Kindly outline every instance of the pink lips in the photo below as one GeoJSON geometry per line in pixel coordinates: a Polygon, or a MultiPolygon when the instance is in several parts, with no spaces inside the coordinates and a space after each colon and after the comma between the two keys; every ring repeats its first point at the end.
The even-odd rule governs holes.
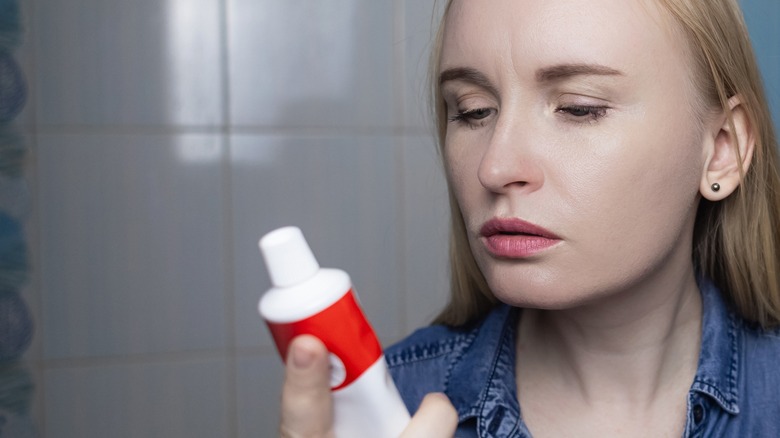
{"type": "Polygon", "coordinates": [[[495,218],[487,222],[481,227],[480,232],[487,249],[493,256],[501,258],[512,258],[517,259],[530,257],[555,245],[561,241],[560,237],[543,228],[519,219],[501,219],[495,218]]]}

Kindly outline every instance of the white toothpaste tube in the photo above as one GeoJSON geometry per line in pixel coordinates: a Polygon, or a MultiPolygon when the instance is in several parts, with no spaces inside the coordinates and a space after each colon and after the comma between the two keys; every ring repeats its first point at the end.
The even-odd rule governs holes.
{"type": "Polygon", "coordinates": [[[387,369],[381,346],[373,330],[360,308],[348,274],[342,270],[321,268],[298,227],[283,227],[267,234],[258,242],[273,285],[260,299],[259,310],[271,332],[281,357],[285,360],[290,341],[298,335],[309,334],[318,337],[327,347],[332,367],[330,383],[334,402],[334,430],[336,438],[397,438],[411,419],[409,414],[387,369]]]}

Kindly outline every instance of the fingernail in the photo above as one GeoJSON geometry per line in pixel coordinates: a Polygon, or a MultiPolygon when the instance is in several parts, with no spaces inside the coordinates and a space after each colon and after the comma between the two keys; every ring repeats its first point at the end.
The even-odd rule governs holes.
{"type": "Polygon", "coordinates": [[[294,367],[302,369],[307,368],[314,362],[314,354],[306,349],[298,347],[293,349],[292,356],[292,361],[294,367]]]}

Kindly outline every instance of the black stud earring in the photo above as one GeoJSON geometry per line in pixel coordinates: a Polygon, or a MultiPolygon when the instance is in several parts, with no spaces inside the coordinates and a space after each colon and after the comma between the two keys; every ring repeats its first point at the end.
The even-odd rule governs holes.
{"type": "Polygon", "coordinates": [[[717,192],[719,191],[721,187],[720,187],[719,183],[716,182],[711,185],[711,189],[715,192],[717,192]]]}

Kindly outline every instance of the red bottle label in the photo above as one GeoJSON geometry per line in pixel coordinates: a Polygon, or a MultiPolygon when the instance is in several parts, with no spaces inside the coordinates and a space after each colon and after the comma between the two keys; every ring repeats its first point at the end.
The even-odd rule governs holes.
{"type": "Polygon", "coordinates": [[[286,360],[289,343],[294,337],[304,334],[314,335],[321,340],[332,354],[338,357],[344,366],[345,376],[343,381],[331,390],[337,390],[349,385],[380,358],[382,354],[381,346],[369,323],[360,308],[355,297],[354,292],[350,289],[343,297],[329,307],[314,315],[303,320],[290,323],[279,323],[267,322],[281,357],[286,360]]]}

